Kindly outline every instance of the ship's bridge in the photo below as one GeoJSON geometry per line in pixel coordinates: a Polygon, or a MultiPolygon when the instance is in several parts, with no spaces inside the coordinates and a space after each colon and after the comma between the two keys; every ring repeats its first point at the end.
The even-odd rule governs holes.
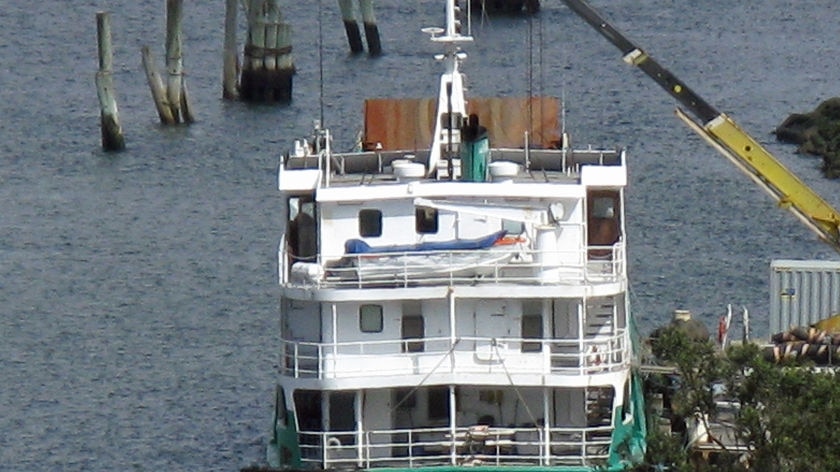
{"type": "Polygon", "coordinates": [[[466,181],[460,178],[460,161],[451,167],[456,179],[445,178],[450,165],[443,162],[436,178],[427,178],[422,155],[364,153],[347,156],[333,154],[331,170],[314,158],[287,159],[280,171],[280,186],[286,196],[288,224],[279,249],[279,279],[284,288],[313,290],[336,289],[403,288],[433,286],[561,285],[582,288],[623,283],[627,271],[623,222],[623,189],[627,182],[623,152],[598,150],[549,150],[493,149],[486,180],[466,181]]]}

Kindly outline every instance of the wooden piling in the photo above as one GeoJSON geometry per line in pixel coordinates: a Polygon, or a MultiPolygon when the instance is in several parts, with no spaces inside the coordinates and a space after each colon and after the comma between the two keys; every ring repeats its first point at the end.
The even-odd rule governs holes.
{"type": "Polygon", "coordinates": [[[277,69],[277,61],[278,53],[275,47],[277,43],[279,22],[280,20],[280,12],[278,6],[272,1],[267,3],[264,16],[265,18],[264,32],[265,46],[263,57],[263,68],[267,71],[272,71],[277,69]]]}
{"type": "Polygon", "coordinates": [[[167,94],[168,104],[172,111],[173,117],[179,122],[189,123],[194,121],[194,117],[188,112],[189,106],[183,106],[188,99],[183,93],[185,82],[182,59],[182,44],[181,23],[183,15],[183,0],[167,0],[167,17],[166,22],[167,26],[166,41],[166,66],[168,74],[167,81],[167,94]]]}
{"type": "Polygon", "coordinates": [[[240,83],[240,97],[245,100],[268,102],[287,102],[291,100],[292,80],[295,71],[292,58],[291,33],[291,26],[284,22],[276,0],[251,0],[248,9],[248,39],[245,46],[244,63],[240,83]]]}
{"type": "Polygon", "coordinates": [[[261,70],[263,62],[262,54],[265,47],[265,31],[264,20],[262,16],[263,0],[250,0],[248,10],[248,39],[244,53],[245,70],[243,70],[243,80],[245,71],[261,70]]]}
{"type": "Polygon", "coordinates": [[[223,98],[228,99],[237,99],[239,95],[238,84],[238,80],[240,66],[238,57],[236,36],[237,28],[237,12],[238,4],[237,0],[226,0],[225,21],[225,34],[223,64],[223,98]]]}
{"type": "Polygon", "coordinates": [[[172,111],[167,102],[167,93],[162,79],[155,66],[154,58],[148,46],[143,46],[141,50],[142,58],[142,63],[147,79],[155,106],[159,116],[161,123],[168,125],[175,124],[176,121],[172,114],[172,111]]]}
{"type": "Polygon", "coordinates": [[[146,46],[142,47],[142,61],[152,95],[161,123],[167,125],[171,125],[179,123],[190,123],[194,121],[194,116],[189,102],[182,62],[182,45],[181,22],[183,15],[183,0],[166,0],[166,59],[167,79],[165,84],[155,67],[155,62],[150,49],[146,46]]]}
{"type": "Polygon", "coordinates": [[[182,16],[182,0],[166,0],[166,58],[167,80],[167,102],[172,111],[172,115],[178,120],[180,115],[181,95],[181,84],[183,76],[181,57],[182,53],[181,48],[181,36],[180,23],[182,16]]]}
{"type": "Polygon", "coordinates": [[[353,4],[353,0],[338,0],[339,5],[351,53],[355,54],[363,52],[363,47],[361,35],[354,11],[353,4]]]}
{"type": "Polygon", "coordinates": [[[99,11],[96,16],[97,22],[98,54],[99,58],[99,70],[95,76],[95,80],[100,106],[101,132],[103,149],[107,151],[117,151],[125,149],[125,142],[120,123],[113,82],[112,67],[112,54],[110,24],[110,13],[99,11]]]}
{"type": "Polygon", "coordinates": [[[369,55],[374,56],[379,56],[382,52],[381,43],[379,35],[379,32],[374,13],[373,0],[359,0],[360,9],[365,32],[365,37],[367,42],[369,55]]]}

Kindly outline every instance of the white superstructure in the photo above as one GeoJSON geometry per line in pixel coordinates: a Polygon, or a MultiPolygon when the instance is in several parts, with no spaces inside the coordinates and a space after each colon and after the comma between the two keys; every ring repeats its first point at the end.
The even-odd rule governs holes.
{"type": "Polygon", "coordinates": [[[345,154],[331,152],[328,131],[318,129],[313,143],[299,143],[280,165],[279,187],[284,199],[282,240],[278,256],[281,297],[281,338],[277,406],[268,463],[279,468],[414,468],[438,465],[624,467],[643,451],[644,425],[639,388],[633,377],[623,204],[628,172],[622,150],[496,148],[468,112],[459,65],[464,56],[458,45],[472,39],[458,32],[454,2],[447,1],[447,29],[427,29],[446,51],[431,148],[424,150],[375,150],[345,154]]]}

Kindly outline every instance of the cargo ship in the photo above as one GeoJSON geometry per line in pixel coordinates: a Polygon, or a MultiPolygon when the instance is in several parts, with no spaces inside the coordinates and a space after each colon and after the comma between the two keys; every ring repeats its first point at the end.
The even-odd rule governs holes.
{"type": "Polygon", "coordinates": [[[365,106],[365,129],[361,149],[347,153],[333,151],[331,131],[317,126],[311,138],[298,140],[281,161],[278,176],[282,226],[278,257],[280,292],[280,338],[275,407],[266,458],[271,468],[308,470],[449,469],[469,466],[490,470],[624,470],[642,461],[645,450],[645,415],[641,382],[635,370],[634,325],[628,299],[627,250],[624,210],[627,164],[624,149],[574,149],[557,121],[558,101],[545,97],[468,98],[461,69],[471,37],[461,23],[461,12],[454,0],[446,0],[445,26],[422,29],[442,51],[435,58],[442,66],[437,99],[370,99],[365,106]]]}

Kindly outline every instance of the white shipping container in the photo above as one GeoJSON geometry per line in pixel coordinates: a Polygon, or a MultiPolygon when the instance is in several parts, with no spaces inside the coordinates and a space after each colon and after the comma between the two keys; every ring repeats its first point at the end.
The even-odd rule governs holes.
{"type": "Polygon", "coordinates": [[[770,335],[784,331],[794,326],[808,326],[818,321],[840,313],[840,261],[802,260],[772,260],[771,264],[770,283],[770,335]]]}

